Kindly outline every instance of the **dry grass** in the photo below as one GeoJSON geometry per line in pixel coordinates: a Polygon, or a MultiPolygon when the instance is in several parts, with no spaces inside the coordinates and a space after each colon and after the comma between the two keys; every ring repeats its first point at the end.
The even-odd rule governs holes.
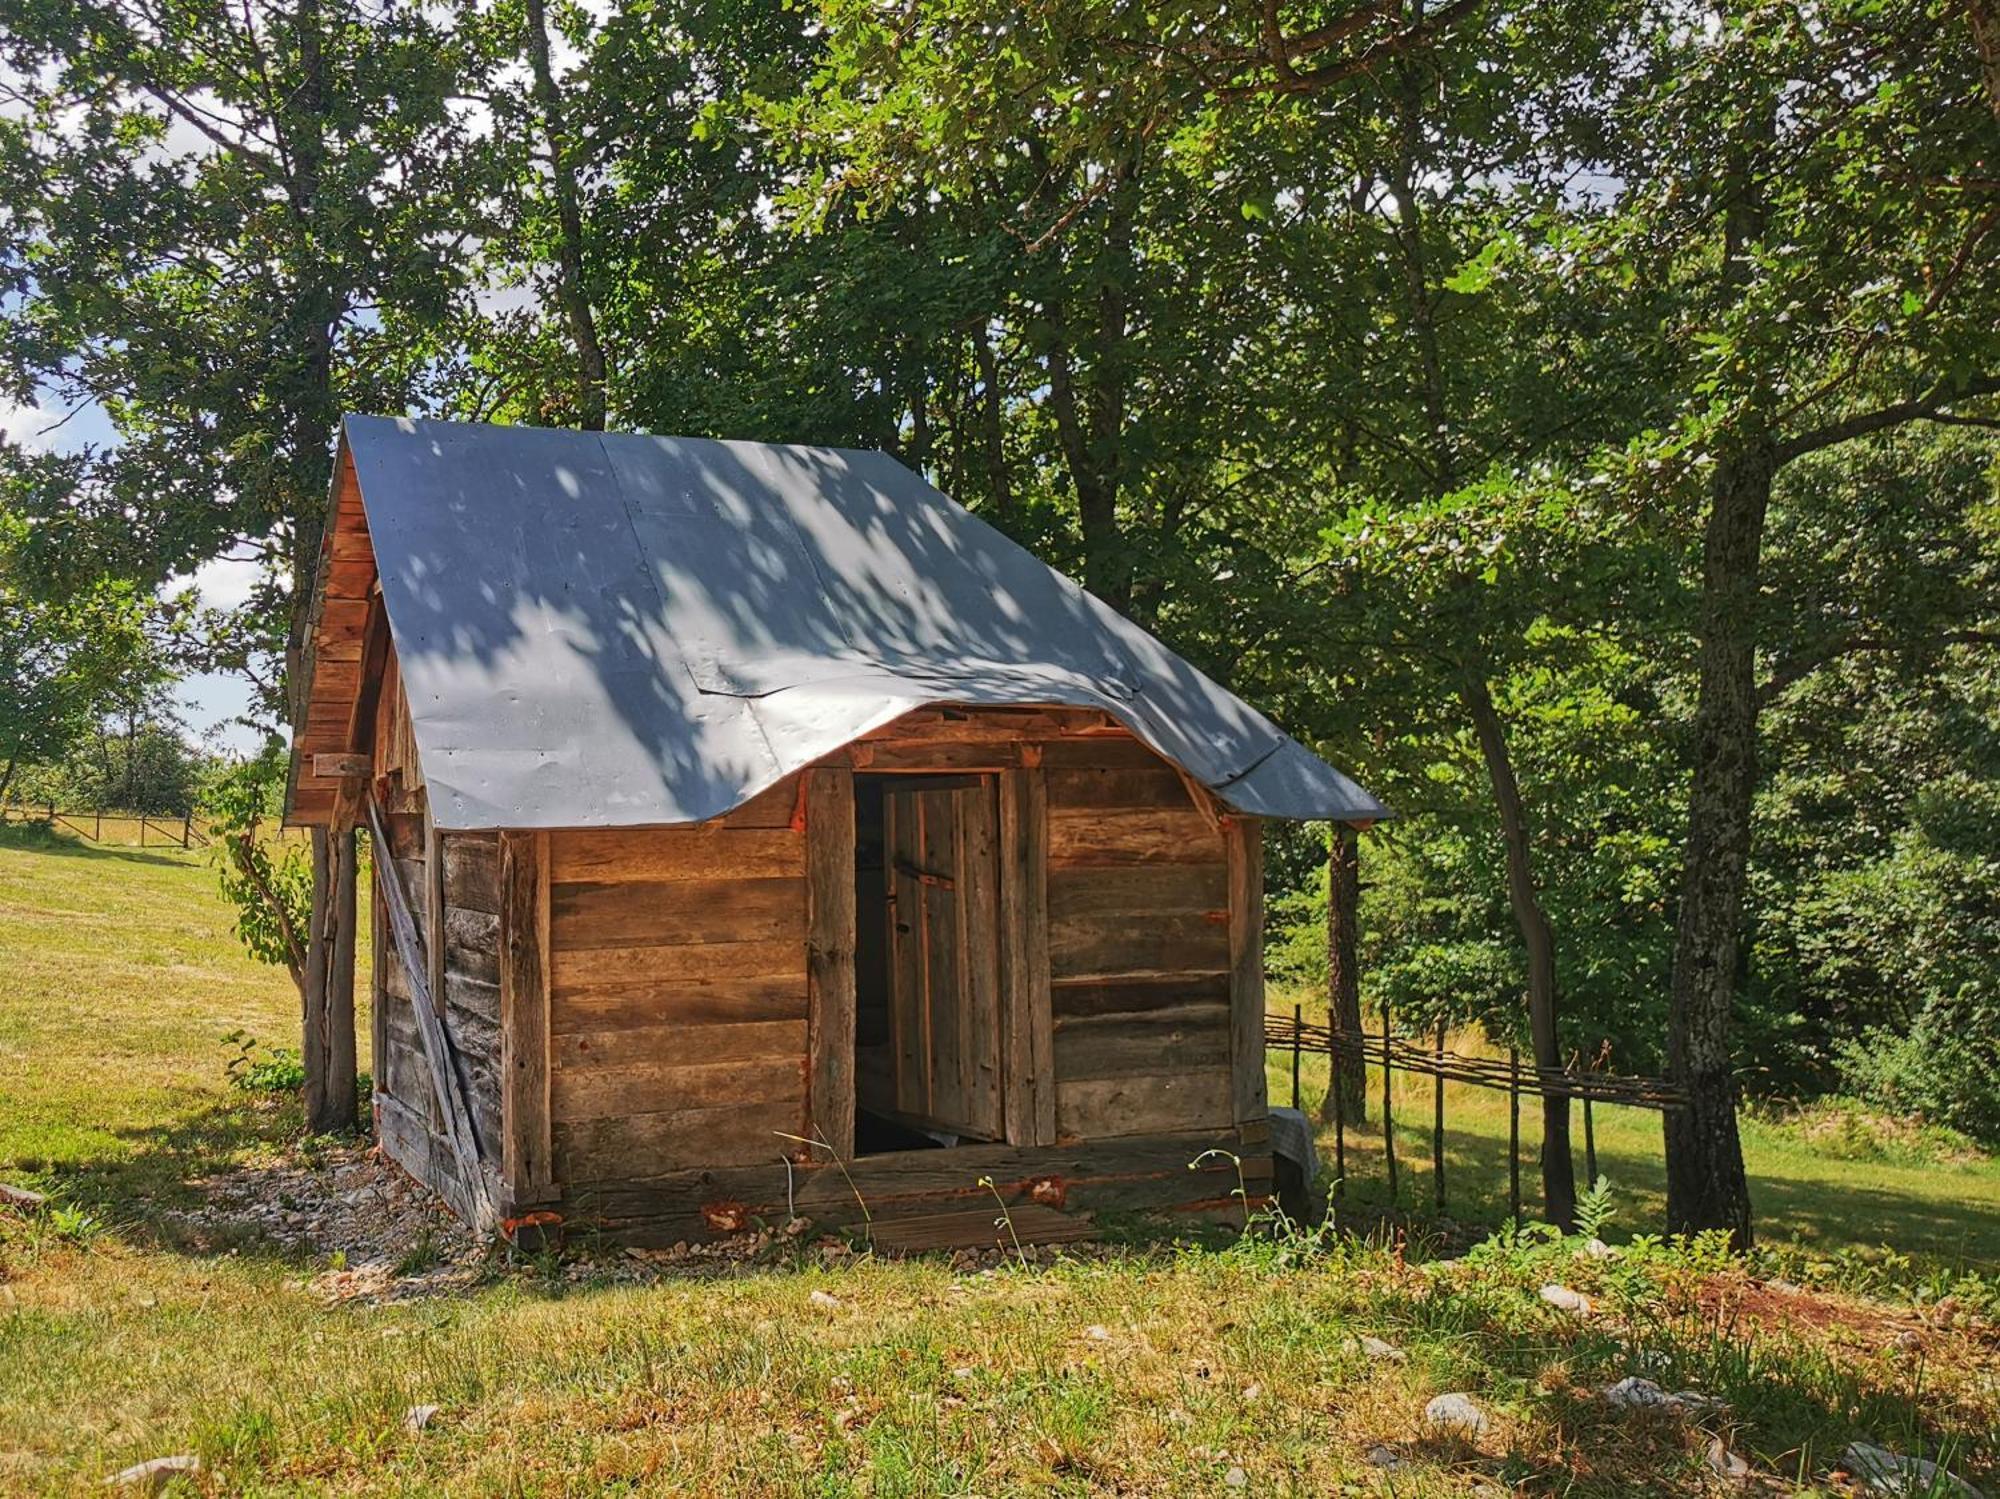
{"type": "Polygon", "coordinates": [[[1855,1304],[1852,1314],[1775,1316],[1766,1289],[1698,1253],[1580,1259],[1574,1244],[1505,1246],[1456,1265],[1415,1266],[1388,1248],[1338,1244],[1152,1250],[967,1276],[935,1263],[746,1266],[721,1278],[630,1284],[586,1266],[500,1265],[470,1293],[382,1305],[325,1305],[310,1287],[325,1258],[289,1258],[254,1240],[223,1253],[188,1248],[171,1215],[214,1170],[297,1156],[291,1114],[233,1095],[220,1084],[225,1030],[286,1037],[293,1003],[283,976],[241,958],[199,858],[59,850],[6,835],[0,854],[0,1179],[30,1178],[104,1223],[0,1216],[0,1490],[84,1493],[121,1465],[168,1452],[198,1452],[205,1468],[188,1488],[205,1493],[1305,1494],[1381,1491],[1371,1447],[1395,1447],[1394,1493],[1697,1493],[1712,1431],[1775,1473],[1820,1474],[1854,1435],[1945,1452],[1963,1472],[1992,1473],[2000,1411],[1993,1333],[1984,1323],[1855,1304]],[[1732,1409],[1703,1419],[1610,1409],[1594,1392],[1641,1365],[1666,1383],[1698,1384],[1732,1409]],[[1475,1447],[1425,1437],[1421,1409],[1444,1390],[1472,1391],[1494,1422],[1475,1447]],[[1603,1313],[1582,1321],[1543,1304],[1535,1287],[1555,1277],[1598,1295],[1603,1313]],[[1349,1339],[1363,1333],[1394,1342],[1408,1362],[1372,1363],[1349,1339]],[[425,1431],[404,1425],[415,1405],[440,1407],[425,1431]]]}

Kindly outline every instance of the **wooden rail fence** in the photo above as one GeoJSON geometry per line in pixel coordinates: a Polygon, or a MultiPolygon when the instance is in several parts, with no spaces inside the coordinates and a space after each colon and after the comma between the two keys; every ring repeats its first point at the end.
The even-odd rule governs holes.
{"type": "Polygon", "coordinates": [[[0,825],[11,823],[45,822],[52,828],[64,828],[87,840],[96,842],[121,841],[106,839],[104,825],[107,817],[115,824],[138,824],[138,847],[146,847],[149,832],[159,846],[176,846],[184,849],[209,847],[210,840],[202,831],[193,827],[191,814],[184,814],[180,819],[163,818],[147,813],[130,813],[115,809],[63,809],[51,802],[44,806],[0,805],[0,825]]]}
{"type": "Polygon", "coordinates": [[[1295,1007],[1291,1017],[1267,1016],[1266,1045],[1291,1052],[1292,1107],[1301,1108],[1300,1063],[1303,1054],[1327,1055],[1335,1140],[1335,1195],[1343,1193],[1346,1176],[1346,1109],[1339,1078],[1342,1061],[1358,1057],[1364,1073],[1373,1068],[1381,1069],[1381,1125],[1391,1198],[1396,1196],[1399,1173],[1394,1137],[1392,1074],[1399,1072],[1433,1078],[1432,1171],[1435,1207],[1445,1209],[1445,1084],[1450,1081],[1502,1091],[1509,1095],[1509,1171],[1511,1216],[1520,1218],[1520,1103],[1523,1096],[1572,1098],[1582,1104],[1587,1184],[1598,1179],[1593,1105],[1604,1103],[1659,1110],[1684,1107],[1684,1095],[1667,1079],[1586,1069],[1524,1069],[1517,1047],[1504,1058],[1467,1055],[1447,1050],[1445,1027],[1440,1023],[1429,1046],[1393,1035],[1386,1006],[1379,1035],[1305,1023],[1301,1007],[1295,1007]]]}

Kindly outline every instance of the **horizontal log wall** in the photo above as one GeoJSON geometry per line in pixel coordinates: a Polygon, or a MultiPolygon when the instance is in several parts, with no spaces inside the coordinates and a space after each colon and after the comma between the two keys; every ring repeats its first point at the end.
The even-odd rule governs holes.
{"type": "Polygon", "coordinates": [[[573,1189],[695,1166],[772,1163],[802,1148],[783,1136],[807,1136],[807,982],[805,837],[795,822],[796,777],[712,825],[694,828],[559,832],[550,835],[550,1090],[555,1180],[573,1189]]]}
{"type": "Polygon", "coordinates": [[[1178,771],[1133,739],[1087,738],[1049,743],[1044,758],[1049,811],[1048,904],[1058,1131],[1064,1137],[1100,1138],[1231,1124],[1229,886],[1226,842],[1214,816],[1200,808],[1178,771]]]}

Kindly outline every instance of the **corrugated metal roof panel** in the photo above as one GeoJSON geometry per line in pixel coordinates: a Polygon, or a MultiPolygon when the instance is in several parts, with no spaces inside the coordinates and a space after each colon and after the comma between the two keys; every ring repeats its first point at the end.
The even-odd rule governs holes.
{"type": "Polygon", "coordinates": [[[650,825],[714,819],[804,765],[919,706],[1057,704],[1104,709],[1244,814],[1358,820],[1388,816],[1380,803],[1154,639],[882,453],[350,416],[345,424],[433,807],[440,826],[458,829],[650,825]]]}

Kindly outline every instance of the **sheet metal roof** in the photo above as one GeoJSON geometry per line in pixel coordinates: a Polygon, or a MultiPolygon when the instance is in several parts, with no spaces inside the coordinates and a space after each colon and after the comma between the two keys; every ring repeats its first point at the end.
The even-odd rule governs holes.
{"type": "Polygon", "coordinates": [[[441,827],[467,829],[669,824],[714,819],[806,764],[921,705],[1063,704],[1105,710],[1240,812],[1258,816],[1360,820],[1386,817],[1382,804],[1164,646],[885,455],[863,451],[349,416],[344,423],[434,814],[441,827]]]}

